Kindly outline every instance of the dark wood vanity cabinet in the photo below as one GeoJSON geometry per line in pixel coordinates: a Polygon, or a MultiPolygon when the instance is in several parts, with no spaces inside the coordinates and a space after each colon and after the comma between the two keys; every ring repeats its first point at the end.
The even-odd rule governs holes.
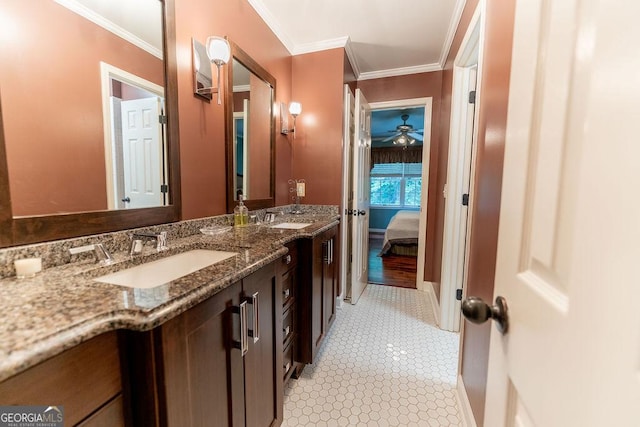
{"type": "Polygon", "coordinates": [[[275,264],[270,264],[227,288],[175,318],[147,333],[130,334],[129,348],[133,360],[129,361],[138,376],[131,385],[140,388],[131,392],[135,425],[188,426],[238,426],[265,427],[282,423],[282,380],[280,367],[282,348],[276,333],[276,323],[281,324],[281,312],[275,308],[281,303],[276,282],[275,264]]]}
{"type": "Polygon", "coordinates": [[[121,370],[117,332],[108,332],[83,343],[45,361],[0,383],[0,405],[55,405],[64,406],[64,426],[126,426],[122,392],[121,370]]]}
{"type": "Polygon", "coordinates": [[[298,313],[298,347],[295,358],[299,362],[306,364],[313,363],[322,342],[335,318],[338,277],[339,248],[338,239],[338,225],[310,239],[302,239],[298,242],[300,251],[298,295],[297,303],[298,313]]]}

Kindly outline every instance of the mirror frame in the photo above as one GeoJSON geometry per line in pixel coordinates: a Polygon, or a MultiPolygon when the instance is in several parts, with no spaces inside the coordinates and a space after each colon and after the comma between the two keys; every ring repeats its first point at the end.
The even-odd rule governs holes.
{"type": "MultiPolygon", "coordinates": [[[[231,60],[236,59],[250,71],[272,87],[270,135],[270,198],[245,200],[244,204],[251,210],[275,207],[275,137],[276,115],[274,109],[276,94],[276,79],[266,70],[237,45],[227,38],[231,48],[231,60]]],[[[233,123],[233,71],[232,60],[226,66],[224,102],[225,114],[226,168],[227,213],[232,213],[236,204],[233,174],[234,170],[233,152],[234,146],[233,123]]]]}
{"type": "Polygon", "coordinates": [[[14,246],[70,238],[179,221],[181,216],[181,197],[178,104],[175,14],[175,0],[160,0],[163,4],[163,44],[165,75],[166,112],[168,123],[166,132],[169,157],[169,172],[170,206],[124,210],[110,210],[63,214],[18,217],[14,218],[12,213],[1,103],[0,96],[0,247],[14,246]]]}

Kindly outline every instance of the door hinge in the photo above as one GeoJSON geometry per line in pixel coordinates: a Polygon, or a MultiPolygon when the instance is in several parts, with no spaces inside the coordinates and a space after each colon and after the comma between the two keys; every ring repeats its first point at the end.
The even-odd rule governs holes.
{"type": "Polygon", "coordinates": [[[461,301],[462,299],[462,289],[457,289],[456,292],[456,300],[461,301]]]}
{"type": "Polygon", "coordinates": [[[462,195],[462,205],[464,206],[468,206],[469,204],[469,195],[470,194],[466,193],[462,195]]]}
{"type": "Polygon", "coordinates": [[[160,192],[163,193],[168,193],[168,185],[164,184],[162,184],[161,187],[160,192]]]}
{"type": "Polygon", "coordinates": [[[476,91],[474,90],[469,92],[469,101],[467,101],[471,104],[475,104],[476,100],[476,91]]]}
{"type": "Polygon", "coordinates": [[[165,115],[159,115],[158,117],[160,125],[161,124],[167,124],[168,122],[167,116],[165,115]]]}

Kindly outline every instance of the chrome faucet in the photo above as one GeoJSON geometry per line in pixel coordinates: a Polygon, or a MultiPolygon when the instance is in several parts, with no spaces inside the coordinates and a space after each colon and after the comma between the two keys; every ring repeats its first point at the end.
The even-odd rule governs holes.
{"type": "Polygon", "coordinates": [[[96,262],[102,265],[107,265],[112,263],[113,259],[108,251],[101,242],[96,244],[88,245],[72,248],[70,248],[69,251],[71,255],[92,251],[96,254],[96,262]]]}
{"type": "Polygon", "coordinates": [[[167,249],[167,231],[157,233],[153,233],[135,232],[130,235],[131,243],[129,254],[133,256],[141,253],[145,241],[152,241],[156,242],[156,250],[159,252],[167,249]]]}

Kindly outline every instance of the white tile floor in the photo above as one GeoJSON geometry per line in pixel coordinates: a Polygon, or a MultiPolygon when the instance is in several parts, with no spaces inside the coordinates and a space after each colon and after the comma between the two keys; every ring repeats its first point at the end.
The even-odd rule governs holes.
{"type": "Polygon", "coordinates": [[[285,389],[284,426],[461,426],[461,420],[455,396],[459,335],[436,328],[428,294],[415,290],[383,286],[369,285],[357,305],[343,304],[314,364],[306,367],[299,379],[292,379],[285,389]]]}

